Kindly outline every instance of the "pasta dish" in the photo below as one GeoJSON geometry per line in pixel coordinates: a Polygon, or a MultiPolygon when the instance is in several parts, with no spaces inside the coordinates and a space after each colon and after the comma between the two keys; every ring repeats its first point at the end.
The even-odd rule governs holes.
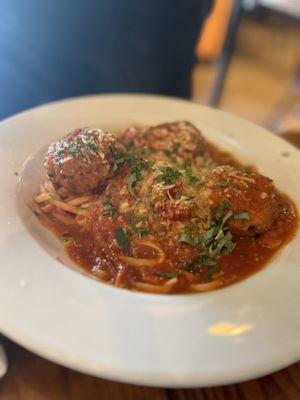
{"type": "Polygon", "coordinates": [[[109,284],[129,289],[154,293],[172,293],[201,292],[224,287],[245,278],[265,266],[278,250],[292,238],[298,228],[298,214],[292,201],[274,187],[272,180],[256,172],[255,168],[242,165],[231,155],[208,141],[194,125],[184,120],[151,127],[132,126],[116,136],[99,128],[83,128],[77,129],[49,146],[44,158],[44,165],[47,176],[34,200],[34,212],[42,223],[60,238],[70,258],[87,271],[109,284]]]}

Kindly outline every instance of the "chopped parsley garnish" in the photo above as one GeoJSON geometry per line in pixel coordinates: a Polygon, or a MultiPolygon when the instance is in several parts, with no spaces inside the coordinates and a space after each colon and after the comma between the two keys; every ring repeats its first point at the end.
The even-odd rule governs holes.
{"type": "Polygon", "coordinates": [[[149,169],[154,163],[150,160],[146,160],[140,156],[132,152],[125,153],[120,149],[115,149],[110,146],[110,152],[112,157],[114,161],[113,172],[117,170],[121,166],[126,164],[129,165],[131,173],[127,179],[128,189],[131,195],[135,196],[135,189],[136,183],[142,179],[142,171],[149,169]]]}
{"type": "Polygon", "coordinates": [[[224,210],[232,204],[228,201],[225,201],[220,204],[214,218],[210,223],[210,229],[199,235],[193,236],[193,231],[186,227],[184,232],[180,237],[179,242],[187,243],[193,246],[200,246],[200,250],[198,255],[195,260],[189,263],[179,265],[179,269],[194,272],[198,272],[204,268],[207,270],[206,275],[207,280],[209,281],[217,271],[217,261],[220,256],[232,252],[236,245],[233,241],[233,236],[225,225],[229,218],[233,217],[234,214],[231,210],[224,215],[224,210]]]}
{"type": "Polygon", "coordinates": [[[179,266],[179,270],[184,271],[194,272],[195,267],[195,263],[193,262],[188,262],[186,263],[180,263],[179,266]]]}
{"type": "Polygon", "coordinates": [[[171,149],[164,149],[163,152],[166,156],[171,158],[171,161],[175,162],[176,161],[174,157],[173,158],[174,153],[177,153],[181,145],[180,143],[175,143],[169,148],[171,149]]]}
{"type": "Polygon", "coordinates": [[[14,172],[15,177],[16,176],[19,176],[19,173],[18,172],[14,172]]]}
{"type": "Polygon", "coordinates": [[[208,269],[207,274],[206,272],[206,277],[207,281],[211,281],[211,278],[212,280],[214,274],[217,273],[217,264],[211,264],[208,269]]]}
{"type": "Polygon", "coordinates": [[[145,130],[145,132],[143,132],[141,136],[142,136],[142,138],[146,140],[148,138],[148,134],[145,130]]]}
{"type": "Polygon", "coordinates": [[[220,181],[218,186],[223,187],[221,188],[229,187],[231,183],[231,181],[230,177],[228,177],[222,181],[220,181]]]}
{"type": "Polygon", "coordinates": [[[148,228],[140,227],[142,228],[137,228],[136,231],[137,234],[140,239],[143,238],[141,237],[149,234],[149,230],[148,228]]]}
{"type": "Polygon", "coordinates": [[[184,233],[180,236],[179,241],[180,242],[187,243],[193,246],[197,245],[198,243],[197,238],[199,237],[193,237],[189,234],[188,233],[184,233]]]}
{"type": "Polygon", "coordinates": [[[179,152],[178,151],[181,146],[181,144],[177,142],[178,143],[173,143],[175,144],[171,147],[171,151],[177,153],[175,152],[179,152]]]}
{"type": "Polygon", "coordinates": [[[65,151],[65,147],[60,147],[56,148],[55,152],[56,152],[57,155],[59,155],[65,151]]]}
{"type": "Polygon", "coordinates": [[[88,148],[88,149],[97,154],[98,154],[99,150],[99,148],[97,144],[91,142],[87,142],[86,145],[88,148]]]}
{"type": "Polygon", "coordinates": [[[69,149],[69,151],[73,156],[77,154],[78,154],[79,148],[78,150],[78,145],[74,143],[69,149]]]}
{"type": "Polygon", "coordinates": [[[127,178],[127,182],[129,193],[133,196],[135,196],[135,193],[134,188],[139,179],[138,180],[138,176],[136,172],[134,172],[127,178]]]}
{"type": "Polygon", "coordinates": [[[193,246],[197,245],[198,236],[194,237],[193,238],[193,234],[197,232],[198,228],[198,224],[199,218],[197,217],[193,218],[192,217],[191,221],[184,226],[184,232],[181,236],[179,240],[179,242],[184,242],[192,245],[193,246]]]}
{"type": "Polygon", "coordinates": [[[130,242],[130,235],[125,231],[121,228],[119,227],[115,229],[115,234],[117,241],[119,247],[123,250],[124,250],[128,249],[130,242]]]}
{"type": "MultiPolygon", "coordinates": [[[[94,138],[90,138],[82,137],[82,142],[79,147],[79,143],[73,143],[68,150],[71,156],[81,155],[86,161],[89,164],[91,164],[91,160],[90,155],[95,155],[99,154],[99,145],[92,141],[93,139],[94,138]]],[[[61,151],[65,150],[63,149],[63,147],[61,151]]]]}
{"type": "Polygon", "coordinates": [[[178,277],[178,273],[174,272],[175,273],[169,272],[163,272],[158,271],[156,272],[156,276],[157,276],[164,279],[171,279],[177,277],[178,277]]]}
{"type": "Polygon", "coordinates": [[[63,160],[70,159],[74,158],[73,157],[70,153],[69,155],[63,157],[62,154],[66,149],[67,144],[65,143],[61,144],[60,143],[59,147],[55,147],[55,162],[56,164],[60,164],[63,160]]]}
{"type": "Polygon", "coordinates": [[[130,141],[126,144],[125,145],[126,149],[131,149],[133,146],[134,148],[135,142],[132,140],[130,141]]]}
{"type": "Polygon", "coordinates": [[[162,170],[162,174],[158,175],[155,179],[159,182],[163,182],[165,184],[173,184],[180,178],[182,174],[179,171],[168,166],[164,166],[161,170],[162,170]]]}
{"type": "Polygon", "coordinates": [[[243,211],[245,212],[237,213],[233,215],[234,219],[239,220],[249,220],[250,218],[249,213],[247,211],[243,211]]]}
{"type": "Polygon", "coordinates": [[[198,178],[192,174],[192,168],[191,164],[187,163],[186,165],[185,163],[185,169],[183,174],[184,176],[187,180],[189,184],[194,185],[197,181],[198,183],[198,178]]]}
{"type": "Polygon", "coordinates": [[[125,162],[126,161],[125,156],[126,153],[123,150],[118,148],[115,148],[112,146],[109,147],[109,152],[111,157],[114,162],[114,164],[112,170],[114,173],[119,167],[119,166],[123,165],[125,162]]]}
{"type": "Polygon", "coordinates": [[[224,211],[226,208],[230,207],[231,203],[231,201],[227,200],[226,200],[222,202],[219,206],[215,215],[215,218],[218,222],[222,218],[224,211]]]}
{"type": "Polygon", "coordinates": [[[65,143],[56,148],[55,153],[56,151],[55,163],[59,164],[63,161],[69,160],[78,155],[81,155],[87,162],[87,163],[91,164],[91,160],[90,155],[95,155],[99,154],[99,148],[98,144],[93,141],[95,139],[88,137],[81,137],[82,144],[77,141],[72,143],[68,149],[67,143],[65,143]],[[66,151],[67,152],[62,161],[62,154],[66,151]]]}
{"type": "Polygon", "coordinates": [[[103,215],[107,217],[112,218],[116,215],[117,211],[117,206],[112,202],[111,197],[109,194],[105,194],[104,196],[103,194],[103,207],[104,205],[103,211],[103,215]]]}
{"type": "Polygon", "coordinates": [[[130,214],[129,216],[130,220],[130,227],[131,229],[138,237],[140,239],[144,236],[149,234],[149,229],[145,227],[138,227],[137,224],[142,221],[146,221],[147,220],[147,216],[138,216],[130,214]]]}

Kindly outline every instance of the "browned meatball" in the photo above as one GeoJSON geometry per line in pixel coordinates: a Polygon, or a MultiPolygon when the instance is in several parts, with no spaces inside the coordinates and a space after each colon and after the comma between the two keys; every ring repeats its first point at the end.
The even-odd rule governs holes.
{"type": "Polygon", "coordinates": [[[57,189],[63,188],[66,194],[81,194],[96,191],[104,180],[113,174],[115,154],[123,149],[122,145],[118,144],[113,136],[109,133],[100,129],[92,128],[82,128],[75,130],[62,139],[50,145],[44,159],[44,163],[48,176],[51,180],[57,189]]]}
{"type": "Polygon", "coordinates": [[[194,125],[189,122],[183,121],[166,123],[145,129],[138,127],[133,127],[124,132],[121,139],[125,146],[129,148],[131,146],[135,149],[141,149],[148,156],[155,159],[158,154],[159,159],[167,162],[174,161],[181,161],[190,160],[198,156],[203,154],[206,150],[205,140],[198,129],[194,125]]]}
{"type": "Polygon", "coordinates": [[[226,166],[221,166],[214,169],[203,178],[203,183],[209,188],[208,193],[210,206],[214,214],[221,204],[225,205],[224,212],[232,211],[234,214],[228,221],[228,227],[232,233],[242,236],[254,236],[263,232],[270,228],[274,221],[278,213],[278,209],[276,201],[276,193],[271,179],[255,173],[248,174],[232,167],[226,166]]]}

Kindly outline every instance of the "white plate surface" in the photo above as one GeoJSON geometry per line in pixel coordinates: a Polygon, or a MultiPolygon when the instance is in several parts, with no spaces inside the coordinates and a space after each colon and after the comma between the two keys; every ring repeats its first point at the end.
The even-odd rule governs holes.
{"type": "Polygon", "coordinates": [[[41,179],[41,150],[52,140],[77,127],[94,126],[115,130],[136,122],[148,124],[185,119],[197,125],[208,139],[231,151],[242,161],[259,166],[261,172],[274,179],[277,186],[290,195],[299,207],[300,203],[300,158],[299,151],[263,129],[236,117],[185,101],[155,96],[121,95],[105,95],[79,98],[55,103],[28,111],[0,123],[0,177],[1,191],[0,214],[0,330],[17,342],[38,354],[68,367],[98,376],[138,384],[174,387],[196,387],[236,382],[266,374],[300,359],[300,289],[300,233],[264,270],[237,284],[220,290],[202,294],[165,296],[136,293],[110,287],[75,271],[74,267],[64,254],[58,241],[46,230],[40,226],[26,205],[41,179]],[[53,258],[59,253],[70,268],[64,266],[53,258]],[[21,172],[21,180],[16,176],[13,172],[21,172]]]}

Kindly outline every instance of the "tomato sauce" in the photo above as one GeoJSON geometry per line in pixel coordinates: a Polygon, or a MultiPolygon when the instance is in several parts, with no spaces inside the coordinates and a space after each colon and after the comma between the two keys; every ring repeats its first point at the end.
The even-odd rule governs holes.
{"type": "MultiPolygon", "coordinates": [[[[186,244],[179,244],[175,246],[169,246],[164,238],[159,236],[154,230],[151,234],[165,253],[165,260],[159,265],[150,266],[146,269],[132,268],[124,262],[123,267],[116,272],[116,265],[120,263],[120,255],[131,255],[112,245],[114,228],[127,220],[110,221],[103,225],[103,232],[98,233],[100,239],[96,240],[93,234],[75,223],[71,224],[66,224],[53,218],[45,213],[41,213],[39,218],[42,223],[53,231],[62,242],[70,258],[87,272],[92,274],[96,266],[102,258],[102,271],[99,276],[108,283],[131,289],[143,290],[143,284],[150,284],[149,288],[144,290],[152,292],[157,292],[151,285],[165,288],[166,276],[171,279],[178,271],[178,260],[194,259],[198,250],[186,244]],[[141,287],[136,287],[131,283],[135,281],[141,282],[141,287]],[[156,274],[163,270],[165,275],[163,279],[156,274]]],[[[230,253],[222,256],[218,259],[219,287],[224,287],[241,280],[260,270],[293,238],[298,228],[298,212],[293,202],[287,195],[277,192],[277,201],[279,205],[279,214],[271,228],[265,232],[254,237],[234,237],[236,248],[230,253]]],[[[183,270],[178,277],[177,282],[165,292],[163,288],[159,293],[187,293],[195,291],[190,284],[206,283],[206,270],[200,270],[195,276],[189,270],[183,270]]],[[[243,167],[240,163],[228,153],[220,150],[212,144],[208,144],[208,148],[211,158],[220,164],[227,164],[237,167],[243,167]]],[[[148,259],[155,258],[155,251],[147,246],[136,246],[134,251],[135,257],[148,259]]],[[[117,202],[123,200],[118,192],[113,198],[117,202]]],[[[254,171],[255,167],[244,167],[254,171]]]]}

